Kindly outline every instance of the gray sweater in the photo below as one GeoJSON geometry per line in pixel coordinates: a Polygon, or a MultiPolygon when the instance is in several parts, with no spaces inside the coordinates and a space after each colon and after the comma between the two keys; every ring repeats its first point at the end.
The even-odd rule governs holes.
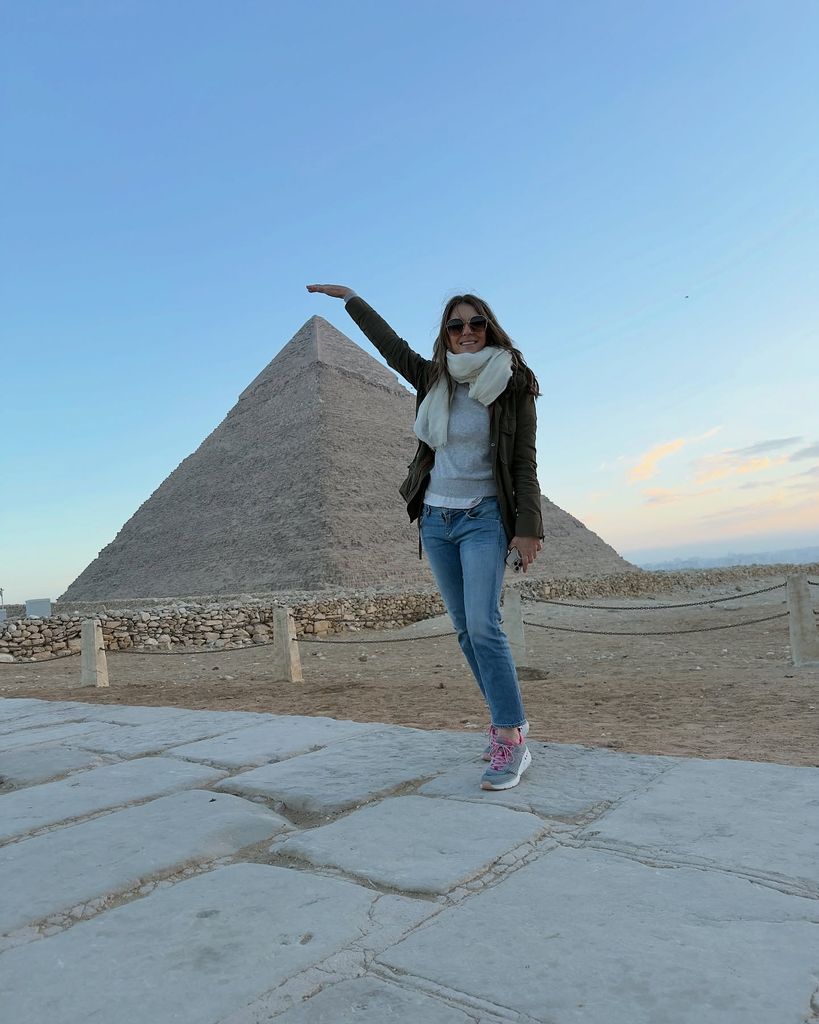
{"type": "Polygon", "coordinates": [[[473,506],[484,497],[497,494],[490,454],[490,416],[488,407],[468,396],[468,384],[457,384],[451,402],[446,445],[436,450],[434,462],[424,499],[427,504],[438,507],[465,508],[473,506]]]}

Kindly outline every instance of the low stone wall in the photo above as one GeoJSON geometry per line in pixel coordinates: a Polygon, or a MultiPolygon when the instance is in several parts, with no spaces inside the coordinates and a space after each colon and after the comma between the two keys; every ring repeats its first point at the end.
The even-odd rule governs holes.
{"type": "MultiPolygon", "coordinates": [[[[294,592],[272,595],[244,595],[234,600],[179,600],[174,603],[144,600],[131,610],[90,603],[55,604],[53,617],[33,619],[21,618],[0,622],[0,660],[37,661],[75,654],[80,648],[80,631],[83,618],[100,617],[106,649],[175,650],[226,649],[272,642],[273,610],[286,605],[293,611],[297,636],[321,636],[364,629],[391,629],[443,614],[444,608],[439,595],[432,588],[410,593],[369,591],[328,593],[294,592]]],[[[648,596],[713,587],[733,587],[739,591],[770,585],[796,571],[819,579],[819,564],[806,565],[745,566],[702,570],[633,572],[583,579],[574,578],[548,581],[529,581],[524,577],[507,577],[507,582],[520,590],[524,598],[562,599],[648,596]]]]}
{"type": "Polygon", "coordinates": [[[585,579],[574,578],[558,580],[529,581],[523,578],[515,583],[524,598],[534,599],[547,597],[555,599],[606,597],[636,597],[674,593],[689,590],[732,586],[739,591],[770,586],[777,582],[784,582],[787,575],[801,573],[813,579],[819,578],[819,562],[806,565],[753,565],[677,571],[647,571],[625,573],[585,579]]]}
{"type": "MultiPolygon", "coordinates": [[[[218,650],[272,642],[274,609],[287,603],[279,601],[244,606],[214,604],[206,605],[180,605],[105,613],[92,610],[60,613],[49,618],[21,619],[0,623],[0,660],[39,661],[72,655],[80,651],[81,620],[95,615],[101,621],[104,645],[107,650],[139,649],[156,651],[209,649],[218,650]]],[[[298,636],[318,636],[347,631],[394,628],[441,614],[445,611],[440,597],[432,593],[343,598],[290,604],[298,636]]]]}

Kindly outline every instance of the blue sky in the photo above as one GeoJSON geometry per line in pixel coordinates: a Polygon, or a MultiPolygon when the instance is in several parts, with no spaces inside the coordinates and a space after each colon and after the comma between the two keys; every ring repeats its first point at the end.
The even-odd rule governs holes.
{"type": "Polygon", "coordinates": [[[819,7],[812,2],[522,3],[242,3],[39,0],[4,4],[2,19],[2,247],[0,251],[2,441],[0,445],[0,583],[9,602],[61,593],[159,484],[225,415],[241,391],[312,313],[320,313],[370,350],[339,303],[304,291],[312,280],[350,284],[421,351],[428,352],[445,297],[466,288],[486,296],[540,378],[539,475],[543,491],[628,556],[754,550],[819,543],[819,202],[819,61],[819,7]]]}

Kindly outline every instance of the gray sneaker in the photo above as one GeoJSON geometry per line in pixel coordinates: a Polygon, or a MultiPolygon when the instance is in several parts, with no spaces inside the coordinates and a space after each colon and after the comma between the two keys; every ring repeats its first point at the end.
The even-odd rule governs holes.
{"type": "Polygon", "coordinates": [[[484,790],[504,790],[515,787],[519,782],[521,776],[531,763],[532,758],[526,743],[522,740],[519,744],[513,745],[497,739],[492,745],[492,754],[489,766],[482,775],[480,787],[484,790]]]}
{"type": "MultiPolygon", "coordinates": [[[[494,726],[490,726],[488,731],[490,738],[490,743],[485,748],[482,754],[482,760],[489,762],[491,759],[492,741],[496,732],[494,726]]],[[[521,733],[524,738],[528,735],[529,729],[529,724],[527,720],[520,728],[521,733]]]]}

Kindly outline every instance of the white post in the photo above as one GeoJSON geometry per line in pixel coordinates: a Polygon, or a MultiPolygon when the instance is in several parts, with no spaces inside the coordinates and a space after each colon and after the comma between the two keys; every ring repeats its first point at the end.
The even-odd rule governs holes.
{"type": "Polygon", "coordinates": [[[106,655],[104,649],[103,636],[100,621],[96,619],[87,619],[82,621],[81,630],[81,685],[93,685],[99,688],[107,688],[109,684],[106,655]]]}
{"type": "Polygon", "coordinates": [[[507,587],[504,594],[503,607],[503,627],[509,641],[516,669],[524,666],[526,661],[525,641],[522,614],[521,595],[519,590],[507,587]]]}
{"type": "Polygon", "coordinates": [[[787,576],[787,590],[789,617],[789,626],[792,663],[796,666],[819,666],[819,633],[813,612],[810,592],[806,574],[799,573],[787,576]]]}
{"type": "Polygon", "coordinates": [[[277,606],[274,610],[273,623],[274,628],[273,661],[273,681],[303,682],[303,678],[298,648],[295,637],[295,624],[289,608],[277,606]]]}

